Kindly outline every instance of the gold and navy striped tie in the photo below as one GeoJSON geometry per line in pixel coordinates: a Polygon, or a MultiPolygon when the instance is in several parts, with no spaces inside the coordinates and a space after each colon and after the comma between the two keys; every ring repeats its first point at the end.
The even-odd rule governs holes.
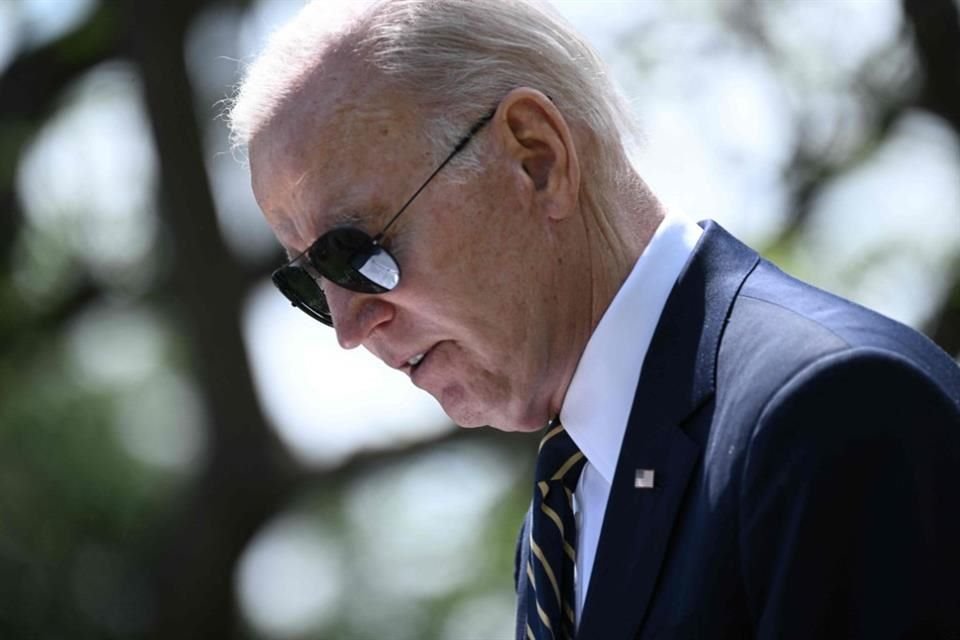
{"type": "Polygon", "coordinates": [[[527,640],[558,640],[573,639],[575,632],[574,603],[577,530],[572,507],[573,492],[586,459],[563,428],[555,418],[549,424],[541,441],[536,468],[531,527],[528,532],[530,553],[528,557],[526,569],[528,579],[527,616],[527,640]]]}

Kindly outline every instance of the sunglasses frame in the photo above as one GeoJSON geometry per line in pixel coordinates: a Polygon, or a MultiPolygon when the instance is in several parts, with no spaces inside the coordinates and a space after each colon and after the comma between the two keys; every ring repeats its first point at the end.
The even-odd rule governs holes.
{"type": "Polygon", "coordinates": [[[394,289],[400,282],[400,262],[381,244],[386,232],[440,171],[458,154],[464,149],[473,138],[494,116],[496,108],[481,117],[458,142],[450,153],[407,200],[376,235],[371,237],[365,231],[349,226],[336,227],[323,234],[306,249],[273,272],[271,280],[280,292],[295,306],[312,318],[328,326],[333,326],[333,320],[326,297],[320,284],[321,278],[343,288],[361,293],[382,294],[394,289]],[[352,252],[340,255],[341,261],[352,269],[349,280],[340,279],[315,256],[338,238],[344,239],[346,234],[354,234],[354,238],[361,241],[352,252]],[[391,287],[378,283],[363,275],[355,264],[358,256],[365,256],[364,265],[373,257],[384,256],[392,263],[396,273],[395,281],[391,287]]]}

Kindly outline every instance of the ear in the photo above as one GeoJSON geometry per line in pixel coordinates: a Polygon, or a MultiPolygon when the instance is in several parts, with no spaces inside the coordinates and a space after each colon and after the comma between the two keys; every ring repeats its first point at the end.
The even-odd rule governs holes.
{"type": "Polygon", "coordinates": [[[577,151],[571,131],[565,119],[553,102],[542,92],[524,87],[512,90],[501,102],[494,119],[505,144],[507,152],[530,185],[533,196],[541,205],[541,209],[552,219],[560,219],[571,215],[575,210],[579,188],[580,174],[577,151]]]}

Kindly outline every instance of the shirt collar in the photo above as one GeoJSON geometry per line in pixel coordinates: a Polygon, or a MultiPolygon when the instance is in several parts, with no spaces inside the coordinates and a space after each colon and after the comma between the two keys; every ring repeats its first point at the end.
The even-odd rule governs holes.
{"type": "Polygon", "coordinates": [[[669,294],[703,232],[697,224],[677,214],[668,214],[661,223],[602,317],[583,351],[561,407],[560,418],[566,430],[590,463],[608,482],[612,481],[643,361],[669,294]]]}

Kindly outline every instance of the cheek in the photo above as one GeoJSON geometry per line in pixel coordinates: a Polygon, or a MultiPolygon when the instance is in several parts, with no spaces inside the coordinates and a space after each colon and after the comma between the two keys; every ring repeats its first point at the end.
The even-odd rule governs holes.
{"type": "Polygon", "coordinates": [[[454,322],[489,344],[489,348],[498,349],[521,348],[530,327],[533,294],[523,276],[522,252],[509,245],[507,240],[488,243],[488,239],[481,243],[469,243],[437,254],[432,273],[427,275],[428,285],[423,294],[429,301],[428,306],[435,309],[441,322],[454,322]]]}
{"type": "Polygon", "coordinates": [[[536,296],[529,276],[535,259],[537,229],[529,228],[530,214],[506,194],[485,193],[472,189],[462,193],[462,200],[445,209],[433,206],[411,236],[418,237],[418,246],[405,247],[404,253],[410,257],[400,258],[405,278],[416,291],[418,315],[450,327],[455,325],[487,343],[490,349],[522,348],[532,325],[536,296]]]}

